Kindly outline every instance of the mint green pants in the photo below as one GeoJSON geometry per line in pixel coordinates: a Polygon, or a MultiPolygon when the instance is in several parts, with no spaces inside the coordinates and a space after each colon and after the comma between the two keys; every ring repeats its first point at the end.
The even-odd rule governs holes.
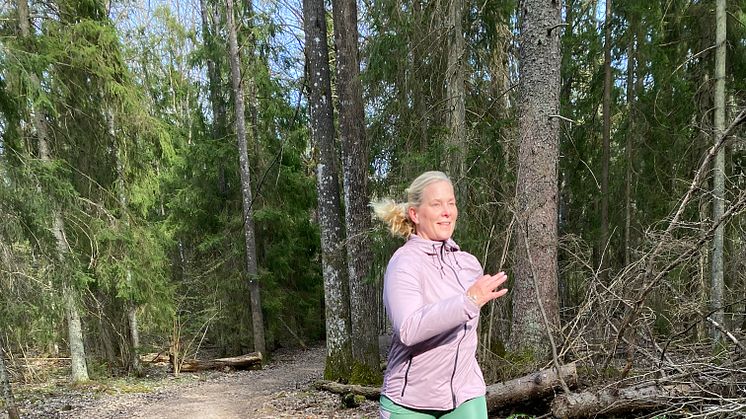
{"type": "Polygon", "coordinates": [[[385,396],[381,396],[380,401],[380,410],[381,418],[386,419],[487,419],[488,415],[485,396],[483,396],[468,400],[455,409],[443,411],[437,410],[419,410],[407,408],[396,404],[385,396]]]}

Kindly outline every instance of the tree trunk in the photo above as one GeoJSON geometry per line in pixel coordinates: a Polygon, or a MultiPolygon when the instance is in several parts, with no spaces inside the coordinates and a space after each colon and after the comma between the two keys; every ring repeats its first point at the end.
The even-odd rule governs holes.
{"type": "Polygon", "coordinates": [[[538,400],[552,395],[558,390],[562,388],[562,381],[570,388],[574,388],[577,384],[577,371],[575,363],[570,363],[559,368],[559,375],[555,369],[548,369],[532,373],[506,382],[498,383],[487,386],[486,402],[487,400],[488,411],[493,411],[506,406],[513,405],[531,400],[538,400]]]}
{"type": "MultiPolygon", "coordinates": [[[[214,141],[222,141],[225,136],[225,104],[222,99],[221,78],[218,70],[217,51],[217,46],[210,25],[212,21],[212,28],[219,28],[219,13],[210,10],[206,4],[207,0],[200,0],[200,5],[202,34],[203,42],[207,50],[208,57],[206,60],[208,81],[209,85],[209,99],[213,117],[211,128],[211,134],[214,141]]],[[[222,161],[218,161],[217,174],[217,187],[220,196],[225,197],[227,193],[227,188],[225,172],[225,166],[222,161]]]]}
{"type": "Polygon", "coordinates": [[[246,269],[249,280],[249,284],[254,342],[254,351],[265,354],[265,344],[263,320],[261,305],[260,289],[257,279],[258,272],[257,267],[255,235],[252,211],[252,196],[248,154],[248,145],[245,118],[245,106],[242,85],[240,63],[236,31],[233,15],[233,0],[227,0],[226,9],[228,31],[229,49],[229,57],[231,72],[231,77],[235,106],[235,129],[238,145],[242,191],[246,262],[246,269]]]}
{"type": "Polygon", "coordinates": [[[304,0],[303,5],[305,38],[306,42],[305,49],[309,86],[309,104],[312,139],[318,149],[318,162],[316,167],[318,210],[318,216],[321,235],[322,261],[325,303],[326,346],[327,354],[324,377],[329,380],[349,380],[352,363],[350,331],[349,285],[347,279],[343,241],[344,235],[343,231],[338,174],[338,155],[336,150],[328,49],[327,44],[327,28],[324,4],[323,0],[304,0]]]}
{"type": "Polygon", "coordinates": [[[9,419],[19,419],[20,415],[17,407],[15,403],[9,376],[5,364],[4,346],[1,337],[0,340],[0,384],[2,387],[3,398],[9,419]]]}
{"type": "MultiPolygon", "coordinates": [[[[88,375],[85,357],[84,342],[80,317],[73,289],[68,278],[62,278],[62,293],[65,306],[65,314],[68,327],[68,341],[72,364],[72,377],[74,381],[88,381],[88,375]]],[[[48,130],[43,112],[32,104],[31,112],[38,142],[38,152],[40,160],[46,165],[51,164],[52,159],[48,141],[48,130]]],[[[56,241],[56,258],[59,263],[65,263],[65,257],[68,252],[67,242],[64,230],[64,222],[62,216],[57,209],[54,209],[51,229],[56,241]]],[[[30,38],[29,12],[27,0],[20,0],[18,4],[19,31],[22,38],[30,38]]],[[[34,88],[41,89],[41,84],[36,74],[30,72],[29,77],[34,88]]]]}
{"type": "Polygon", "coordinates": [[[626,86],[627,106],[627,118],[628,122],[625,146],[625,198],[624,237],[624,267],[630,265],[631,237],[632,199],[633,150],[633,145],[632,141],[636,134],[636,98],[637,92],[635,88],[636,84],[635,77],[637,66],[637,50],[635,45],[637,37],[638,23],[636,15],[630,15],[629,18],[627,56],[628,57],[626,86]]]}
{"type": "MultiPolygon", "coordinates": [[[[714,142],[718,141],[725,128],[725,85],[726,23],[725,0],[716,0],[716,40],[715,67],[714,124],[714,142]]],[[[712,317],[717,323],[723,325],[723,292],[724,288],[723,275],[723,255],[724,225],[720,224],[716,229],[713,237],[712,254],[712,276],[710,298],[712,317]]],[[[718,224],[724,209],[724,186],[725,148],[721,147],[715,156],[713,190],[713,221],[718,224]]],[[[720,331],[716,328],[712,328],[713,343],[717,345],[721,340],[720,331]]]]}
{"type": "Polygon", "coordinates": [[[339,103],[339,122],[344,164],[343,174],[349,286],[351,319],[353,367],[352,380],[360,384],[380,381],[376,294],[370,276],[372,257],[367,237],[372,224],[368,204],[368,145],[365,131],[361,81],[359,71],[358,46],[357,9],[355,0],[333,0],[334,35],[337,54],[337,80],[339,103]]]}
{"type": "Polygon", "coordinates": [[[519,41],[520,103],[518,112],[520,138],[516,189],[517,211],[515,250],[515,278],[513,292],[513,313],[510,346],[512,351],[520,351],[541,359],[548,354],[550,347],[547,337],[559,323],[557,279],[557,210],[558,196],[557,173],[559,146],[558,118],[554,117],[559,111],[560,57],[558,28],[560,23],[560,1],[524,0],[520,2],[521,33],[519,41]],[[543,306],[549,325],[544,324],[541,308],[543,306]]]}
{"type": "MultiPolygon", "coordinates": [[[[128,344],[126,349],[129,356],[127,364],[136,376],[141,376],[143,372],[138,353],[139,343],[139,336],[137,316],[137,306],[131,295],[126,298],[125,305],[127,313],[127,330],[128,344]]],[[[110,111],[107,116],[107,120],[109,131],[113,144],[118,144],[119,149],[116,152],[116,168],[118,180],[118,198],[121,211],[120,222],[122,222],[129,228],[130,223],[128,217],[125,173],[124,166],[124,158],[125,152],[120,148],[124,146],[116,142],[116,129],[113,112],[110,111]]],[[[132,289],[132,270],[127,266],[125,274],[125,282],[127,285],[127,289],[132,289]]]]}
{"type": "MultiPolygon", "coordinates": [[[[426,107],[427,98],[424,91],[426,69],[425,65],[426,47],[426,42],[422,39],[422,35],[428,30],[425,24],[425,14],[422,5],[422,0],[413,0],[413,17],[414,27],[413,36],[409,41],[412,46],[412,64],[411,68],[412,100],[414,113],[417,123],[415,132],[419,134],[417,140],[416,147],[412,147],[413,153],[416,149],[419,153],[426,153],[429,144],[428,137],[428,113],[426,107]]],[[[417,175],[413,173],[408,177],[413,177],[417,175]]]]}
{"type": "Polygon", "coordinates": [[[551,410],[554,417],[563,419],[572,418],[594,417],[598,415],[609,416],[622,415],[637,410],[649,410],[665,406],[673,402],[673,399],[678,399],[696,394],[696,388],[688,384],[658,385],[654,384],[645,386],[621,389],[615,388],[609,388],[598,391],[588,391],[580,393],[558,395],[552,402],[551,410]]]}
{"type": "Polygon", "coordinates": [[[453,179],[458,180],[464,173],[464,162],[466,154],[465,108],[464,64],[465,43],[462,25],[464,4],[463,0],[448,0],[449,8],[447,18],[448,50],[448,65],[446,75],[446,100],[448,111],[448,122],[449,132],[446,150],[445,166],[453,179]]]}
{"type": "Polygon", "coordinates": [[[601,185],[601,232],[599,244],[599,254],[601,258],[601,272],[600,276],[604,283],[608,276],[607,268],[610,266],[608,248],[609,232],[608,206],[609,200],[609,171],[610,149],[610,132],[611,128],[610,115],[612,82],[611,77],[611,6],[612,0],[606,0],[605,9],[604,64],[603,117],[603,146],[601,185]]]}

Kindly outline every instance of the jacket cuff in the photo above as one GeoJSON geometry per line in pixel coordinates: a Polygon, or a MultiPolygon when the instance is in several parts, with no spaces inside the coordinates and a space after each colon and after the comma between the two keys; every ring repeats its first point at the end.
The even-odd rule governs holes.
{"type": "Polygon", "coordinates": [[[480,311],[480,307],[470,298],[469,298],[465,292],[462,297],[464,301],[464,306],[469,319],[471,319],[479,315],[480,311]]]}

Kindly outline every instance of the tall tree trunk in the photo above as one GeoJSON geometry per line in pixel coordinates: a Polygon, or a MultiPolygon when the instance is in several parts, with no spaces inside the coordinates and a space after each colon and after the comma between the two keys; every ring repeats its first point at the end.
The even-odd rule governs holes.
{"type": "Polygon", "coordinates": [[[522,0],[519,5],[521,28],[519,43],[519,127],[520,137],[516,191],[517,215],[515,246],[515,279],[513,293],[513,313],[510,346],[513,351],[528,352],[541,359],[549,352],[551,333],[559,324],[559,315],[557,281],[557,251],[558,241],[557,226],[558,196],[557,171],[559,148],[559,119],[553,116],[559,112],[560,68],[559,29],[560,19],[560,1],[522,0]]]}
{"type": "Polygon", "coordinates": [[[372,256],[367,236],[372,224],[368,206],[368,145],[366,136],[362,96],[362,86],[359,72],[357,10],[355,0],[333,0],[334,35],[337,54],[337,80],[339,103],[339,122],[344,164],[343,175],[350,303],[352,340],[352,352],[354,363],[351,381],[362,383],[372,383],[380,380],[376,294],[370,276],[372,256]]]}
{"type": "MultiPolygon", "coordinates": [[[[415,117],[417,121],[416,128],[417,126],[418,138],[417,147],[412,147],[413,151],[416,150],[420,153],[426,153],[428,146],[428,113],[426,107],[426,96],[424,91],[426,68],[425,69],[426,41],[422,37],[428,30],[425,24],[424,12],[422,6],[422,0],[413,0],[413,20],[414,24],[413,37],[409,40],[411,45],[413,45],[411,73],[410,78],[412,86],[412,100],[415,117]]],[[[417,176],[413,174],[409,177],[417,176]]]]}
{"type": "Polygon", "coordinates": [[[245,107],[241,76],[240,61],[235,24],[233,14],[233,0],[227,0],[226,7],[229,47],[229,57],[231,72],[231,77],[235,106],[235,128],[238,144],[243,204],[243,211],[245,242],[246,266],[249,283],[254,343],[254,350],[263,354],[266,353],[262,310],[261,303],[260,289],[257,279],[257,263],[254,224],[252,210],[252,197],[250,173],[248,157],[248,146],[245,116],[245,107]]]}
{"type": "Polygon", "coordinates": [[[633,151],[633,147],[632,140],[636,132],[636,110],[635,106],[637,92],[635,88],[636,84],[635,77],[637,65],[637,50],[635,45],[637,36],[637,29],[638,23],[636,15],[630,15],[629,18],[627,54],[628,59],[627,66],[626,94],[627,98],[627,116],[628,122],[625,146],[625,196],[624,200],[625,204],[624,231],[624,266],[628,266],[630,262],[631,242],[632,195],[633,151]]]}
{"type": "MultiPolygon", "coordinates": [[[[714,141],[718,141],[725,128],[725,89],[726,23],[725,0],[716,0],[716,38],[715,67],[714,126],[714,141]]],[[[712,264],[712,275],[710,300],[713,313],[713,319],[723,326],[723,292],[724,288],[723,275],[723,253],[724,227],[721,223],[715,231],[713,239],[712,264]]],[[[718,223],[722,216],[724,208],[724,185],[725,151],[724,147],[717,152],[714,165],[713,200],[713,221],[718,223]]],[[[712,334],[714,345],[718,344],[721,338],[719,329],[713,327],[712,334]]]]}
{"type": "MultiPolygon", "coordinates": [[[[206,0],[200,0],[200,5],[202,34],[203,42],[207,50],[208,56],[206,60],[208,81],[209,85],[209,99],[213,117],[211,128],[211,133],[213,140],[222,141],[225,136],[225,105],[222,99],[222,86],[220,74],[218,70],[217,53],[217,46],[214,37],[214,28],[218,28],[220,23],[218,11],[211,11],[206,0]],[[213,30],[212,31],[210,25],[211,21],[213,30]]],[[[217,163],[217,185],[220,196],[226,196],[227,192],[227,188],[225,172],[225,166],[220,159],[217,163]]]]}
{"type": "Polygon", "coordinates": [[[599,247],[599,254],[602,258],[601,269],[601,279],[605,280],[608,276],[607,268],[609,267],[608,237],[609,227],[608,211],[609,195],[609,171],[610,149],[610,135],[611,125],[610,121],[611,103],[611,91],[612,87],[611,74],[611,6],[612,0],[606,0],[605,11],[604,62],[603,118],[603,147],[601,185],[601,231],[599,247]]]}
{"type": "Polygon", "coordinates": [[[446,76],[446,101],[448,109],[448,123],[449,131],[446,154],[446,166],[451,177],[457,179],[464,175],[464,163],[466,152],[465,107],[464,65],[465,43],[462,24],[464,4],[463,0],[448,0],[449,8],[447,18],[448,48],[448,64],[446,76]]]}
{"type": "MultiPolygon", "coordinates": [[[[131,295],[125,302],[127,312],[128,344],[127,351],[129,355],[128,365],[136,376],[141,376],[143,372],[138,353],[139,345],[139,334],[137,316],[137,305],[131,295]]],[[[119,144],[119,148],[116,152],[116,166],[118,181],[118,198],[121,211],[121,220],[128,228],[130,224],[128,219],[126,187],[124,164],[125,151],[122,149],[123,145],[119,144]]],[[[116,137],[115,123],[113,112],[110,111],[107,116],[107,121],[109,130],[113,144],[117,144],[116,137]]],[[[132,270],[127,266],[125,273],[125,282],[129,290],[132,286],[132,270]]]]}
{"type": "Polygon", "coordinates": [[[5,359],[4,348],[2,338],[0,338],[0,385],[2,388],[3,398],[9,419],[20,419],[20,415],[17,407],[15,403],[9,376],[5,364],[5,359]]]}
{"type": "Polygon", "coordinates": [[[309,100],[312,139],[319,151],[316,169],[319,222],[321,233],[322,263],[324,283],[326,340],[327,357],[324,375],[325,379],[337,381],[342,380],[349,381],[352,362],[350,335],[349,285],[347,279],[343,241],[344,237],[338,176],[338,155],[335,148],[335,138],[327,36],[326,14],[323,0],[303,0],[303,8],[306,64],[308,74],[309,100]]]}
{"type": "MultiPolygon", "coordinates": [[[[81,321],[74,291],[68,278],[62,278],[62,292],[65,309],[65,314],[68,327],[68,341],[71,359],[73,381],[85,381],[89,379],[87,370],[81,321]]],[[[42,110],[37,108],[32,104],[31,112],[38,142],[38,151],[40,160],[46,165],[50,165],[52,160],[48,140],[48,129],[42,110]]],[[[52,225],[51,229],[56,241],[56,258],[59,263],[64,263],[68,250],[64,227],[64,222],[59,210],[55,209],[53,213],[52,225]]],[[[19,31],[22,38],[30,37],[29,11],[27,0],[19,0],[18,5],[19,31]]],[[[40,90],[41,84],[36,74],[30,72],[29,77],[33,87],[40,90]]]]}

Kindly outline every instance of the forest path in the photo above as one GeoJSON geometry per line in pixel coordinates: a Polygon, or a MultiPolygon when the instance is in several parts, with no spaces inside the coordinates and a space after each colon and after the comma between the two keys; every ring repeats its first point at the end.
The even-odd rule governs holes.
{"type": "Polygon", "coordinates": [[[328,418],[377,418],[377,402],[365,401],[359,408],[343,409],[338,395],[315,390],[312,383],[322,378],[325,359],[325,347],[319,346],[308,349],[275,353],[271,362],[261,370],[226,373],[194,374],[195,380],[170,382],[152,392],[106,395],[98,397],[66,395],[58,400],[54,397],[45,399],[42,406],[25,406],[23,418],[96,418],[201,419],[328,418]]]}

